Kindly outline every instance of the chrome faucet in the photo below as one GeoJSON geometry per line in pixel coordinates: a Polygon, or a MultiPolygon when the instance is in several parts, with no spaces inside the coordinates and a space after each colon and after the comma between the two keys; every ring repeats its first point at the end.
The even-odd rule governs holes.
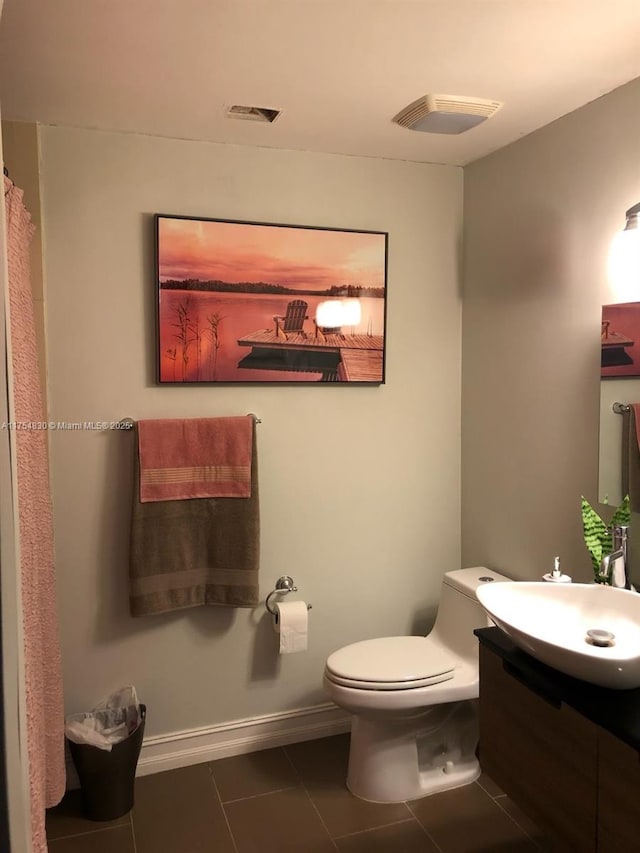
{"type": "Polygon", "coordinates": [[[631,587],[628,576],[628,556],[627,552],[628,532],[628,525],[613,526],[612,534],[613,542],[613,551],[602,558],[600,566],[599,577],[606,583],[610,583],[612,586],[629,590],[631,587]],[[622,578],[616,577],[615,564],[618,559],[622,559],[622,578]]]}

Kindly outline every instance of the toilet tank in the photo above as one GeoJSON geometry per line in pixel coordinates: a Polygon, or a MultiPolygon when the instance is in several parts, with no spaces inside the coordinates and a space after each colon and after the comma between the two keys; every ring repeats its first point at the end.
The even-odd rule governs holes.
{"type": "Polygon", "coordinates": [[[477,628],[486,627],[492,624],[476,596],[476,589],[483,584],[510,581],[510,578],[483,567],[474,567],[449,572],[444,575],[442,583],[440,600],[435,624],[430,635],[445,645],[461,657],[476,660],[478,641],[472,632],[477,628]]]}

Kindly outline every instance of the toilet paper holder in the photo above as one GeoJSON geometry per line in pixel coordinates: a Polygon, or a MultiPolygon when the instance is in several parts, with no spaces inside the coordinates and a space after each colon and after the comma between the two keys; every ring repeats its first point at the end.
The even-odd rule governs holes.
{"type": "MultiPolygon", "coordinates": [[[[285,595],[291,592],[297,592],[298,590],[291,576],[282,576],[276,581],[275,588],[267,596],[265,603],[266,608],[271,615],[275,616],[277,611],[270,606],[270,599],[275,595],[285,595]]],[[[312,605],[308,603],[307,608],[308,610],[312,609],[312,605]]]]}

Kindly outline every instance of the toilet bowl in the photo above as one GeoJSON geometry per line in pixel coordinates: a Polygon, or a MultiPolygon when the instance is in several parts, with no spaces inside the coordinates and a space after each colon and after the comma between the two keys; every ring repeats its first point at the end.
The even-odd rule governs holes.
{"type": "Polygon", "coordinates": [[[406,801],[471,783],[479,776],[480,770],[476,754],[478,741],[477,700],[479,689],[477,640],[472,630],[489,625],[486,615],[474,592],[481,584],[511,580],[482,566],[449,572],[444,576],[436,621],[432,630],[426,637],[387,637],[358,642],[335,651],[327,659],[323,679],[324,689],[333,702],[353,714],[347,785],[353,794],[365,800],[387,803],[406,801]]]}

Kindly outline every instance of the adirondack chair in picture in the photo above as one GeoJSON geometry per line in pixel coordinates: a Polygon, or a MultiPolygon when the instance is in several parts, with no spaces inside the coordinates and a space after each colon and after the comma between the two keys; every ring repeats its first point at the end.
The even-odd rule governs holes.
{"type": "Polygon", "coordinates": [[[307,311],[308,307],[308,303],[300,299],[296,299],[288,303],[285,315],[276,315],[273,317],[276,328],[276,336],[287,340],[290,333],[300,333],[304,338],[306,335],[303,326],[308,317],[307,311]]]}

